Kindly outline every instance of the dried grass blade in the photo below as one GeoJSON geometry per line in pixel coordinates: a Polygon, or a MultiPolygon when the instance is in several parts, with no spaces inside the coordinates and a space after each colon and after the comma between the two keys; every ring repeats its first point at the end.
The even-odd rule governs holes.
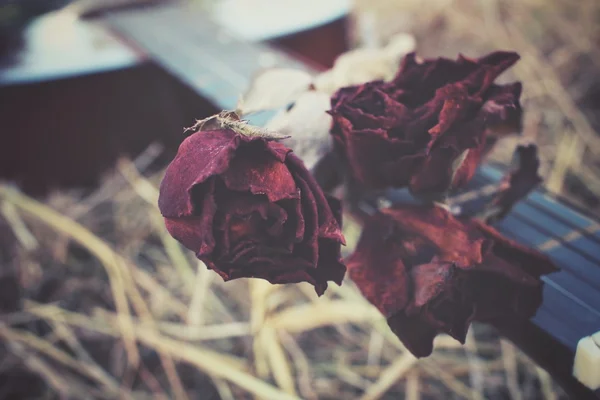
{"type": "Polygon", "coordinates": [[[298,397],[285,393],[269,384],[234,367],[219,354],[199,346],[194,346],[162,336],[154,332],[147,330],[137,329],[136,332],[140,341],[149,346],[166,353],[175,358],[191,363],[206,373],[221,378],[228,380],[262,399],[285,400],[297,400],[298,397]]]}
{"type": "Polygon", "coordinates": [[[269,365],[265,351],[265,347],[268,346],[262,331],[266,314],[266,303],[268,294],[272,290],[271,286],[268,282],[261,280],[251,280],[249,283],[250,287],[251,305],[251,310],[250,321],[251,329],[254,334],[254,339],[252,344],[256,371],[257,375],[263,379],[269,377],[269,365]]]}
{"type": "Polygon", "coordinates": [[[423,359],[421,365],[425,371],[429,373],[433,377],[441,381],[456,394],[466,399],[481,400],[485,399],[480,394],[467,386],[450,373],[436,365],[433,360],[423,359]]]}
{"type": "MultiPolygon", "coordinates": [[[[166,354],[175,359],[179,359],[194,365],[209,375],[230,381],[262,399],[285,400],[298,400],[297,396],[292,396],[245,372],[236,366],[239,362],[232,362],[231,358],[207,349],[203,347],[172,339],[158,333],[154,329],[138,325],[133,325],[137,339],[149,347],[154,348],[157,352],[166,354]]],[[[43,318],[54,320],[59,319],[65,322],[118,337],[119,333],[116,329],[109,329],[111,324],[104,328],[92,319],[78,314],[66,311],[54,306],[40,305],[29,309],[29,311],[43,318]]]]}
{"type": "Polygon", "coordinates": [[[472,388],[483,397],[485,376],[484,378],[485,367],[478,356],[477,342],[473,327],[472,327],[467,331],[466,350],[466,356],[469,367],[469,378],[472,388]]]}
{"type": "Polygon", "coordinates": [[[203,262],[199,261],[197,264],[197,269],[194,288],[190,302],[187,317],[187,321],[190,331],[198,331],[198,328],[203,324],[206,299],[210,290],[213,278],[213,274],[206,266],[203,262]]]}
{"type": "Polygon", "coordinates": [[[52,326],[54,331],[58,337],[65,341],[86,366],[91,376],[92,373],[96,380],[109,389],[110,393],[118,393],[120,398],[125,399],[133,399],[133,394],[127,389],[121,386],[113,377],[97,364],[84,348],[77,338],[73,331],[64,323],[57,321],[49,321],[52,326]]]}
{"type": "Polygon", "coordinates": [[[294,364],[297,378],[298,387],[303,399],[308,400],[315,400],[318,396],[312,386],[313,379],[311,369],[310,363],[302,349],[293,337],[284,331],[278,331],[282,346],[286,349],[294,364]]]}
{"type": "Polygon", "coordinates": [[[0,212],[6,220],[11,228],[16,238],[26,251],[34,251],[40,244],[29,230],[21,218],[15,205],[7,201],[3,201],[0,205],[0,212]]]}
{"type": "Polygon", "coordinates": [[[63,365],[87,376],[101,385],[108,390],[111,395],[118,395],[125,399],[133,399],[133,395],[125,388],[120,388],[113,379],[107,376],[107,374],[87,362],[79,361],[74,359],[67,353],[59,349],[51,343],[34,335],[27,331],[12,329],[0,324],[0,335],[6,340],[13,343],[19,343],[29,347],[41,353],[63,365]]]}
{"type": "Polygon", "coordinates": [[[556,400],[557,396],[556,392],[553,388],[552,382],[552,378],[550,376],[547,371],[540,367],[536,366],[535,367],[540,383],[541,388],[543,395],[544,400],[556,400]]]}
{"type": "Polygon", "coordinates": [[[76,382],[68,381],[65,376],[58,372],[45,361],[36,355],[26,351],[23,345],[12,341],[8,346],[12,352],[21,358],[26,366],[32,371],[37,373],[47,382],[49,386],[53,388],[60,393],[63,398],[76,398],[84,400],[94,400],[88,391],[76,382]]]}
{"type": "Polygon", "coordinates": [[[264,327],[262,330],[263,341],[268,361],[275,380],[279,387],[287,393],[296,396],[295,381],[288,360],[279,340],[279,338],[275,329],[268,327],[264,327]]]}
{"type": "Polygon", "coordinates": [[[356,303],[338,300],[328,301],[330,302],[319,303],[314,303],[288,308],[274,315],[268,319],[267,324],[277,329],[281,329],[291,333],[299,333],[315,329],[319,327],[347,323],[353,323],[370,322],[382,319],[383,317],[375,308],[367,304],[356,303]]]}
{"type": "Polygon", "coordinates": [[[523,396],[518,382],[517,359],[515,349],[512,344],[504,340],[500,340],[501,349],[501,353],[503,365],[506,374],[507,384],[512,400],[522,400],[523,396]]]}
{"type": "Polygon", "coordinates": [[[417,361],[417,360],[413,355],[407,352],[382,371],[378,380],[368,388],[366,392],[360,398],[360,400],[374,400],[379,398],[391,387],[410,370],[417,361]]]}
{"type": "Polygon", "coordinates": [[[131,317],[126,292],[123,264],[119,263],[120,257],[102,240],[78,223],[64,216],[47,206],[22,194],[11,188],[4,186],[0,186],[0,197],[10,202],[26,213],[62,233],[86,248],[100,260],[106,270],[109,280],[116,307],[121,315],[121,329],[128,353],[129,361],[132,365],[138,365],[140,359],[133,334],[131,317]]]}
{"type": "Polygon", "coordinates": [[[159,193],[156,187],[149,181],[141,175],[133,163],[125,159],[121,159],[118,164],[118,168],[120,172],[136,193],[153,208],[149,211],[151,219],[159,235],[165,249],[173,265],[179,272],[181,280],[191,293],[193,289],[192,283],[194,280],[194,272],[188,260],[179,243],[174,239],[170,235],[166,229],[162,218],[158,212],[158,203],[159,193]]]}
{"type": "Polygon", "coordinates": [[[420,400],[420,392],[419,385],[420,387],[419,377],[419,373],[418,369],[413,369],[407,373],[406,379],[405,398],[407,400],[420,400]]]}

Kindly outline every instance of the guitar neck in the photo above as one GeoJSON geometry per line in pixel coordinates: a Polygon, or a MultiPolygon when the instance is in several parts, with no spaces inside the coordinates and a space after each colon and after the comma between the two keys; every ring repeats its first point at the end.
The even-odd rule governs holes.
{"type": "MultiPolygon", "coordinates": [[[[577,399],[600,398],[600,391],[587,387],[573,376],[574,358],[583,356],[577,344],[600,331],[600,224],[567,206],[542,191],[536,191],[514,209],[512,213],[496,227],[506,235],[530,247],[535,247],[548,254],[562,270],[545,278],[544,301],[534,318],[526,321],[516,321],[497,327],[502,334],[514,342],[549,372],[577,399]]],[[[221,109],[234,109],[240,94],[247,89],[254,74],[261,69],[274,66],[297,68],[315,72],[312,68],[283,52],[262,44],[246,43],[233,38],[204,16],[192,13],[180,6],[165,6],[105,15],[101,21],[128,43],[141,50],[162,67],[221,109]]],[[[502,172],[490,166],[483,166],[466,193],[458,199],[465,210],[477,208],[493,194],[493,188],[502,176],[502,172]]],[[[595,350],[600,359],[600,347],[595,350]]],[[[600,365],[596,365],[597,370],[600,375],[600,365]]]]}

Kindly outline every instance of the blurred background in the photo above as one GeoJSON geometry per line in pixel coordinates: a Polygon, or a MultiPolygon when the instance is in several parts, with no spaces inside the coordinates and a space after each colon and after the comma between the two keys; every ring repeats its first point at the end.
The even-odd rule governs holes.
{"type": "MultiPolygon", "coordinates": [[[[600,215],[600,1],[489,0],[361,0],[351,1],[249,0],[131,1],[0,0],[0,179],[4,182],[0,190],[0,399],[158,398],[193,399],[399,399],[471,398],[476,399],[557,399],[566,397],[551,377],[490,327],[475,325],[464,348],[448,337],[439,337],[432,357],[416,361],[388,329],[384,319],[362,298],[351,281],[331,288],[318,300],[309,285],[272,286],[260,281],[238,280],[225,284],[167,235],[156,206],[157,190],[163,170],[184,137],[183,128],[219,110],[208,82],[184,80],[130,38],[109,29],[105,16],[123,12],[139,14],[139,34],[150,35],[154,29],[142,19],[156,7],[180,7],[203,28],[208,20],[228,30],[235,39],[275,46],[320,71],[331,67],[338,55],[350,49],[383,47],[398,33],[413,34],[421,57],[455,57],[459,53],[474,57],[499,49],[519,51],[523,59],[501,79],[523,81],[524,137],[539,143],[545,189],[593,214],[600,215]]],[[[490,156],[490,162],[506,166],[520,137],[504,140],[490,156]]],[[[212,37],[189,32],[185,38],[200,45],[226,43],[216,30],[212,37]]],[[[345,227],[350,252],[359,232],[351,218],[345,227]]],[[[181,42],[181,50],[200,63],[212,61],[181,42]]],[[[161,22],[174,32],[181,30],[175,18],[161,22]]],[[[225,74],[243,67],[234,64],[216,66],[225,74]]],[[[264,67],[272,65],[270,57],[258,63],[264,67]]]]}

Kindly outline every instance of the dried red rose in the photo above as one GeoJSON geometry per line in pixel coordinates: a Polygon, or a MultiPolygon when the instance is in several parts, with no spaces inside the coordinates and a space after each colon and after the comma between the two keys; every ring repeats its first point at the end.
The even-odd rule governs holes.
{"type": "Polygon", "coordinates": [[[404,205],[382,210],[367,220],[356,250],[347,260],[348,273],[366,298],[385,315],[391,328],[415,356],[422,357],[432,353],[433,340],[438,333],[446,333],[464,343],[470,321],[477,320],[492,322],[506,318],[531,317],[540,305],[542,284],[539,279],[541,275],[556,271],[555,266],[543,255],[508,240],[492,228],[478,221],[471,220],[463,221],[457,219],[442,208],[404,205]]]}
{"type": "Polygon", "coordinates": [[[256,135],[243,135],[231,129],[211,129],[192,134],[181,145],[177,155],[168,168],[160,188],[159,206],[170,234],[188,248],[196,252],[197,257],[226,280],[244,277],[262,278],[274,283],[311,282],[319,295],[323,293],[330,279],[340,285],[346,270],[340,255],[340,245],[345,242],[341,231],[341,208],[338,200],[325,196],[300,159],[282,144],[256,135]]]}
{"type": "Polygon", "coordinates": [[[378,189],[409,186],[414,194],[439,196],[450,189],[462,186],[471,179],[483,153],[488,135],[502,134],[520,129],[521,109],[519,102],[522,84],[497,85],[493,83],[497,76],[516,62],[520,56],[511,52],[496,52],[478,59],[471,59],[461,56],[455,61],[442,58],[418,62],[414,53],[406,56],[396,77],[390,82],[376,81],[340,89],[332,98],[330,112],[334,121],[331,132],[337,147],[344,156],[355,179],[368,188],[378,189]]]}

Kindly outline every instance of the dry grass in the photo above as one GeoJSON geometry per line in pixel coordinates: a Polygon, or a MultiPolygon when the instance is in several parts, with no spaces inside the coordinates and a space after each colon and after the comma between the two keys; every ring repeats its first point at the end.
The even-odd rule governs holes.
{"type": "MultiPolygon", "coordinates": [[[[404,396],[411,399],[444,398],[503,398],[520,392],[524,398],[561,395],[551,379],[511,345],[500,339],[490,327],[476,326],[464,348],[449,337],[439,337],[433,357],[417,361],[391,333],[381,315],[364,299],[348,279],[340,288],[334,285],[319,300],[310,285],[273,286],[259,280],[239,280],[225,283],[166,234],[156,206],[157,185],[162,173],[144,177],[137,167],[146,163],[122,161],[117,169],[97,191],[88,194],[56,193],[44,205],[7,186],[0,186],[0,199],[4,212],[0,227],[5,247],[12,249],[4,261],[12,267],[3,273],[21,287],[19,304],[0,318],[0,331],[5,362],[0,365],[0,374],[23,374],[29,382],[32,374],[42,378],[37,388],[47,398],[73,398],[278,399],[393,399],[404,396]]],[[[346,231],[350,243],[355,242],[358,227],[347,218],[346,231]]],[[[3,288],[3,304],[14,302],[3,288]]]]}

